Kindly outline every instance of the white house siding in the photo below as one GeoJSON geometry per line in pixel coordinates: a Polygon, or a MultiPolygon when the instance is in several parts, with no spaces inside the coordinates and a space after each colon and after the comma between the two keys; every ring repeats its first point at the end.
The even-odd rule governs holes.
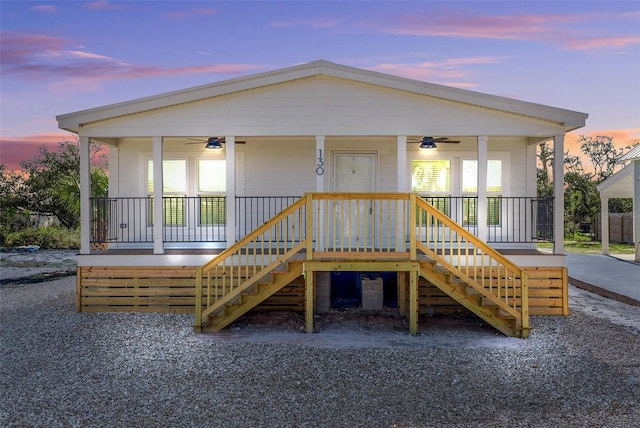
{"type": "MultiPolygon", "coordinates": [[[[311,137],[290,138],[248,139],[247,144],[236,145],[236,155],[244,165],[238,165],[238,187],[245,189],[238,194],[251,196],[266,195],[276,196],[287,195],[299,195],[315,190],[315,140],[311,137]]],[[[363,137],[327,137],[325,144],[325,189],[331,189],[332,165],[331,157],[333,153],[359,153],[372,152],[378,155],[377,192],[397,192],[395,137],[363,137]]],[[[150,139],[136,141],[123,141],[117,151],[118,156],[110,160],[111,164],[118,164],[119,182],[117,193],[111,196],[130,197],[146,195],[146,162],[152,156],[150,139]]],[[[523,138],[489,139],[489,159],[499,158],[504,159],[505,189],[510,195],[527,195],[527,149],[523,138]]],[[[420,150],[416,142],[407,143],[408,161],[406,172],[410,184],[410,162],[415,159],[476,159],[475,138],[467,137],[459,144],[441,144],[437,150],[431,151],[420,150]]],[[[173,144],[166,143],[163,152],[164,159],[187,159],[190,173],[189,194],[196,195],[195,175],[197,159],[224,159],[225,152],[205,150],[202,146],[181,143],[173,144]]],[[[185,138],[183,142],[192,142],[185,138]]]]}
{"type": "Polygon", "coordinates": [[[103,138],[129,136],[185,136],[238,135],[242,136],[387,135],[451,135],[454,129],[458,135],[519,135],[523,136],[564,134],[562,125],[527,117],[411,93],[326,77],[316,77],[220,97],[87,124],[83,127],[82,134],[103,138]]]}
{"type": "Polygon", "coordinates": [[[245,191],[243,196],[301,196],[305,193],[315,191],[315,140],[309,137],[294,139],[290,138],[248,141],[245,146],[239,145],[237,150],[245,153],[244,176],[237,177],[239,181],[244,181],[245,191]]]}

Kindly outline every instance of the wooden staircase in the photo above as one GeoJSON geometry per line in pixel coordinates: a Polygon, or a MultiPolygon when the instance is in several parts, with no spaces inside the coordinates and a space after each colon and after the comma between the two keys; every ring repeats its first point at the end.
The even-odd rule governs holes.
{"type": "Polygon", "coordinates": [[[303,261],[290,261],[281,264],[275,269],[261,277],[258,281],[252,284],[237,288],[230,293],[226,295],[224,299],[220,299],[203,312],[203,316],[208,316],[208,322],[205,329],[213,331],[219,331],[261,303],[297,278],[302,274],[303,261]]]}
{"type": "Polygon", "coordinates": [[[393,271],[409,273],[408,305],[403,311],[409,319],[411,334],[417,334],[418,302],[418,276],[422,277],[505,335],[524,338],[529,335],[527,277],[525,272],[442,213],[414,194],[308,194],[223,252],[196,272],[196,326],[197,331],[222,329],[302,275],[305,279],[305,320],[307,332],[313,332],[314,292],[314,272],[346,270],[357,271],[393,271]],[[336,218],[321,218],[350,209],[350,220],[357,225],[350,234],[356,235],[336,239],[335,228],[325,226],[338,223],[336,218]],[[368,212],[385,224],[376,224],[366,216],[360,220],[355,216],[368,212]],[[370,242],[370,248],[354,247],[351,242],[370,242]],[[378,231],[386,231],[386,244],[374,235],[378,231]],[[455,256],[450,250],[456,247],[455,256]]]}
{"type": "Polygon", "coordinates": [[[432,284],[489,324],[507,336],[524,338],[528,336],[529,330],[522,326],[520,314],[493,294],[469,278],[461,278],[458,272],[452,272],[443,268],[436,261],[428,260],[420,263],[420,275],[432,284]]]}

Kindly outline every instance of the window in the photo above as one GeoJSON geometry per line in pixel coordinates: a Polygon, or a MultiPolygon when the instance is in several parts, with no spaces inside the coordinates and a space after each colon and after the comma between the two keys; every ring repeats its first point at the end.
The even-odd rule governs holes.
{"type": "Polygon", "coordinates": [[[198,193],[211,193],[213,192],[222,193],[226,191],[226,160],[218,160],[202,159],[198,161],[198,193]]]}
{"type": "MultiPolygon", "coordinates": [[[[185,225],[185,198],[187,191],[187,164],[186,160],[163,160],[163,187],[164,225],[185,225]]],[[[147,167],[147,193],[152,196],[154,191],[153,174],[153,161],[149,159],[147,167]]],[[[153,198],[150,198],[149,217],[149,224],[153,226],[153,198]]]]}
{"type": "MultiPolygon", "coordinates": [[[[163,194],[180,194],[185,195],[187,191],[187,170],[186,160],[163,160],[163,194]]],[[[149,159],[148,163],[147,186],[147,192],[152,195],[154,190],[153,181],[153,161],[149,159]]]]}
{"type": "Polygon", "coordinates": [[[200,212],[199,221],[201,225],[226,224],[226,198],[223,196],[203,196],[199,198],[200,202],[200,212]]]}
{"type": "Polygon", "coordinates": [[[449,195],[451,192],[451,171],[450,160],[414,160],[412,163],[412,190],[424,194],[444,194],[449,195]]]}
{"type": "Polygon", "coordinates": [[[225,160],[202,159],[198,161],[198,188],[199,202],[199,221],[201,225],[226,224],[226,201],[224,193],[226,190],[226,164],[225,160]]]}
{"type": "MultiPolygon", "coordinates": [[[[463,193],[477,193],[477,160],[463,160],[462,189],[463,193]]],[[[488,160],[487,191],[489,193],[502,193],[502,160],[488,160]]]]}
{"type": "MultiPolygon", "coordinates": [[[[414,160],[412,163],[412,191],[419,192],[426,201],[448,216],[450,212],[451,174],[451,169],[450,160],[414,160]]],[[[419,223],[426,224],[427,218],[424,216],[418,219],[419,223]]]]}
{"type": "MultiPolygon", "coordinates": [[[[494,226],[500,225],[501,221],[501,201],[500,197],[503,188],[502,181],[502,160],[488,160],[487,189],[488,196],[487,207],[487,225],[494,226]]],[[[477,225],[477,196],[472,196],[468,194],[476,194],[478,189],[477,182],[477,160],[463,160],[462,165],[462,190],[465,195],[463,199],[463,225],[477,225]]]]}

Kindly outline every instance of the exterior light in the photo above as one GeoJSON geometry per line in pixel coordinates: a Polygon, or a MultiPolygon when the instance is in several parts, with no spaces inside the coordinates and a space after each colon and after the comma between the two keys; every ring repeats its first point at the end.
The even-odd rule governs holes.
{"type": "Polygon", "coordinates": [[[425,137],[421,140],[420,147],[422,149],[433,149],[437,148],[436,142],[435,141],[433,137],[425,137]]]}
{"type": "Polygon", "coordinates": [[[205,147],[207,149],[219,150],[222,149],[222,143],[220,139],[215,137],[209,137],[207,140],[205,147]]]}

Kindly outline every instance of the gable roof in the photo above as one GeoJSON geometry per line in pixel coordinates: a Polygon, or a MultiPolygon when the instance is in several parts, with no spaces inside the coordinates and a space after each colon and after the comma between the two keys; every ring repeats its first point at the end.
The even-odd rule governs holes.
{"type": "Polygon", "coordinates": [[[59,128],[78,133],[80,127],[89,123],[169,107],[249,90],[271,86],[301,79],[324,76],[353,81],[432,97],[539,119],[555,123],[565,128],[567,132],[584,126],[588,114],[492,95],[415,80],[368,70],[338,64],[323,60],[319,60],[309,63],[180,90],[57,116],[59,128]]]}
{"type": "Polygon", "coordinates": [[[640,144],[636,144],[630,151],[623,155],[619,160],[619,162],[631,161],[632,160],[640,159],[640,144]]]}
{"type": "Polygon", "coordinates": [[[597,189],[602,197],[617,198],[631,198],[633,195],[633,188],[634,184],[633,179],[634,164],[630,163],[620,170],[596,186],[597,189]]]}
{"type": "Polygon", "coordinates": [[[634,163],[633,161],[640,160],[640,144],[636,144],[633,148],[621,157],[618,162],[623,163],[627,161],[631,161],[628,163],[620,170],[596,186],[601,196],[613,198],[629,198],[633,197],[635,183],[633,174],[634,170],[634,163]]]}

